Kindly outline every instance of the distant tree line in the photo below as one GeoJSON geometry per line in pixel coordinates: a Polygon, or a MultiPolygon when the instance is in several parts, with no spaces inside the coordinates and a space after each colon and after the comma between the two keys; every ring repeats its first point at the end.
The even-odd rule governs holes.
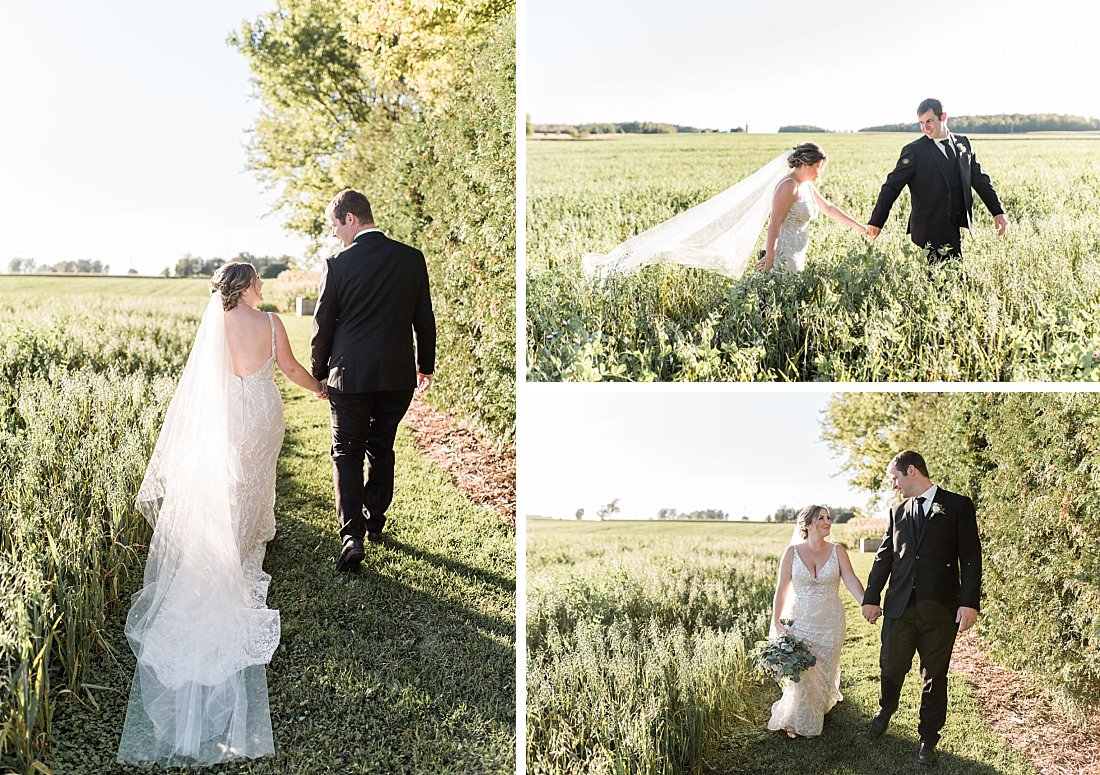
{"type": "Polygon", "coordinates": [[[660,520],[727,520],[729,515],[724,511],[716,509],[708,509],[689,512],[679,512],[673,508],[663,508],[658,510],[657,517],[660,520]]]}
{"type": "MultiPolygon", "coordinates": [[[[1078,116],[1050,114],[1010,114],[992,115],[954,116],[948,115],[948,124],[951,130],[961,132],[984,133],[1007,133],[1045,131],[1093,131],[1100,130],[1100,119],[1091,119],[1078,116]]],[[[909,122],[871,127],[860,129],[861,132],[916,132],[916,119],[909,122]]]]}
{"type": "Polygon", "coordinates": [[[38,264],[34,258],[14,258],[9,262],[8,271],[12,274],[47,273],[71,273],[94,274],[107,274],[110,266],[98,260],[81,259],[57,262],[53,264],[38,264]]]}
{"type": "MultiPolygon", "coordinates": [[[[831,522],[836,524],[843,523],[848,521],[856,516],[856,507],[835,507],[824,504],[820,504],[829,510],[831,522]]],[[[795,521],[802,508],[796,508],[785,506],[781,506],[774,514],[767,517],[766,521],[778,523],[790,523],[795,521]]]]}
{"type": "Polygon", "coordinates": [[[778,130],[779,133],[828,133],[831,131],[817,126],[809,125],[790,125],[786,126],[782,126],[778,130]]]}
{"type": "MultiPolygon", "coordinates": [[[[178,260],[174,268],[165,267],[162,276],[187,277],[209,277],[227,261],[218,257],[207,259],[187,253],[178,260]]],[[[292,267],[294,263],[293,257],[286,255],[275,257],[265,256],[259,257],[247,252],[241,252],[229,261],[253,264],[261,278],[266,279],[276,278],[280,273],[292,267]]]]}
{"type": "MultiPolygon", "coordinates": [[[[527,124],[527,134],[565,134],[575,137],[585,135],[631,134],[666,134],[689,133],[722,133],[724,130],[707,129],[663,123],[632,121],[634,122],[575,124],[527,124]]],[[[745,131],[741,126],[727,130],[732,133],[745,131]]]]}

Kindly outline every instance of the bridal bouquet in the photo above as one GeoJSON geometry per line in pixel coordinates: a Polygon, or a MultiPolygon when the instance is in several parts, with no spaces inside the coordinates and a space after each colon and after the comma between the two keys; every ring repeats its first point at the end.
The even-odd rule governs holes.
{"type": "MultiPolygon", "coordinates": [[[[806,642],[795,637],[789,633],[784,634],[764,641],[757,642],[751,656],[758,672],[780,684],[787,678],[796,683],[800,681],[800,673],[816,664],[816,659],[806,642]]],[[[781,620],[784,625],[791,626],[794,620],[781,620]]]]}

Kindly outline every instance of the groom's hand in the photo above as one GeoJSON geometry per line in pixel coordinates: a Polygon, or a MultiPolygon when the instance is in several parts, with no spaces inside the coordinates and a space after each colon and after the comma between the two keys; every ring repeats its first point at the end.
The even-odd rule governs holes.
{"type": "Polygon", "coordinates": [[[1007,216],[1003,213],[994,217],[995,228],[998,236],[1003,236],[1007,230],[1008,222],[1007,216]]]}
{"type": "Polygon", "coordinates": [[[328,379],[319,381],[320,389],[319,391],[315,393],[315,397],[322,399],[328,399],[327,380],[328,379]]]}
{"type": "Polygon", "coordinates": [[[874,625],[882,613],[881,607],[876,605],[862,605],[862,614],[867,621],[874,625]]]}
{"type": "Polygon", "coordinates": [[[866,227],[866,234],[873,240],[877,238],[881,231],[880,227],[875,226],[868,224],[866,227]]]}
{"type": "Polygon", "coordinates": [[[417,386],[415,391],[418,395],[423,393],[431,386],[434,375],[417,373],[417,386]]]}
{"type": "Polygon", "coordinates": [[[968,607],[959,607],[957,612],[956,621],[959,626],[959,633],[964,632],[974,625],[978,616],[978,610],[968,607]]]}

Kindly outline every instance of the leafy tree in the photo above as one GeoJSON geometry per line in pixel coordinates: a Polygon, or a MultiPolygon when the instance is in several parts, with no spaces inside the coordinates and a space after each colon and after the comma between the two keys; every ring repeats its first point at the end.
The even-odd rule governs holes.
{"type": "Polygon", "coordinates": [[[13,274],[28,273],[33,273],[36,269],[37,265],[35,259],[31,258],[12,258],[9,264],[9,272],[13,274]]]}
{"type": "Polygon", "coordinates": [[[597,514],[601,520],[605,519],[620,511],[618,503],[620,499],[616,498],[598,509],[597,514]]]}
{"type": "Polygon", "coordinates": [[[451,405],[501,442],[511,442],[514,433],[515,249],[515,0],[395,0],[382,4],[360,0],[276,0],[275,9],[242,26],[229,40],[249,61],[262,109],[251,134],[248,165],[276,195],[276,208],[288,229],[319,240],[327,230],[323,210],[335,192],[348,187],[363,190],[371,200],[375,216],[386,232],[423,250],[428,261],[439,328],[440,376],[428,399],[451,405]]]}
{"type": "Polygon", "coordinates": [[[583,517],[585,513],[585,509],[582,508],[578,508],[575,514],[575,518],[580,521],[583,517]]]}

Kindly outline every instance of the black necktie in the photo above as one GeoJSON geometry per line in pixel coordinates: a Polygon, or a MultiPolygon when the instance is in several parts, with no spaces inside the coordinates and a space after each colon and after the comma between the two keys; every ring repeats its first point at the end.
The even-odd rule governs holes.
{"type": "Polygon", "coordinates": [[[951,142],[949,138],[941,141],[941,142],[945,149],[948,160],[954,162],[955,158],[953,151],[951,147],[951,142]]]}
{"type": "Polygon", "coordinates": [[[924,497],[919,497],[917,500],[917,507],[915,513],[915,524],[916,534],[919,541],[923,528],[925,515],[923,509],[924,497]]]}

